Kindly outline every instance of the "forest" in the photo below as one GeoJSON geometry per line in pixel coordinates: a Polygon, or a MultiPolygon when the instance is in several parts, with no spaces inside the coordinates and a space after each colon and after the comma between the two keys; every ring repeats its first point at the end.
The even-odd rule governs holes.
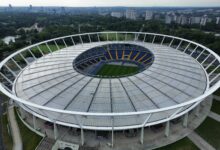
{"type": "Polygon", "coordinates": [[[9,13],[0,13],[0,58],[2,58],[17,50],[34,43],[53,38],[68,35],[80,33],[92,32],[107,31],[134,31],[151,32],[172,35],[184,38],[198,42],[208,47],[213,50],[220,55],[220,38],[213,33],[218,33],[220,27],[215,27],[211,24],[203,28],[192,26],[182,26],[174,24],[167,25],[163,21],[159,20],[143,21],[145,20],[128,20],[124,18],[120,18],[120,19],[109,16],[104,16],[92,14],[78,15],[57,14],[35,13],[9,13]],[[15,35],[19,35],[19,37],[15,42],[11,42],[7,46],[1,39],[7,36],[13,36],[15,35]],[[43,29],[40,31],[35,29],[27,30],[24,29],[32,26],[37,23],[38,27],[43,29]],[[205,31],[213,31],[209,33],[205,33],[205,31]]]}

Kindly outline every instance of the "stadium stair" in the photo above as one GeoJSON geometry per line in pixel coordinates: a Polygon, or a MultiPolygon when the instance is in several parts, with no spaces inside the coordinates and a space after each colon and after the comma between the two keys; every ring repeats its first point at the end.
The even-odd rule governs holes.
{"type": "Polygon", "coordinates": [[[146,54],[144,55],[139,59],[138,60],[139,63],[147,54],[146,54]]]}
{"type": "Polygon", "coordinates": [[[129,55],[128,54],[128,59],[129,61],[133,52],[131,51],[129,55]]]}
{"type": "Polygon", "coordinates": [[[124,59],[124,51],[123,49],[122,55],[122,59],[124,59]]]}
{"type": "Polygon", "coordinates": [[[140,52],[138,52],[132,60],[134,60],[139,56],[140,52]]]}
{"type": "Polygon", "coordinates": [[[108,53],[110,57],[111,61],[113,59],[111,54],[109,50],[108,53]]]}
{"type": "Polygon", "coordinates": [[[37,147],[36,150],[51,150],[56,141],[53,139],[46,137],[44,138],[43,139],[37,147]]]}

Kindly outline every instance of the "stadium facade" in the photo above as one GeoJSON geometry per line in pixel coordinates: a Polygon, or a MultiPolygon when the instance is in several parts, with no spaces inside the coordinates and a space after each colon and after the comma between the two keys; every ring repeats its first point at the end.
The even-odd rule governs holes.
{"type": "Polygon", "coordinates": [[[140,129],[140,143],[144,144],[144,128],[164,123],[166,124],[165,135],[169,136],[170,121],[182,116],[186,127],[189,112],[194,109],[199,109],[200,103],[220,87],[219,77],[219,65],[220,59],[218,55],[208,48],[195,42],[181,38],[172,36],[152,33],[134,32],[97,32],[65,36],[45,41],[29,46],[10,55],[0,63],[1,73],[1,81],[0,90],[14,101],[19,108],[21,114],[27,113],[33,115],[33,123],[36,127],[36,118],[53,123],[54,134],[54,138],[58,139],[57,126],[64,126],[79,129],[81,138],[80,143],[84,145],[84,130],[90,130],[111,132],[111,141],[113,147],[114,139],[114,132],[125,130],[140,129]],[[132,72],[126,72],[120,75],[108,73],[104,75],[100,73],[100,69],[107,65],[122,66],[137,68],[132,72]]]}

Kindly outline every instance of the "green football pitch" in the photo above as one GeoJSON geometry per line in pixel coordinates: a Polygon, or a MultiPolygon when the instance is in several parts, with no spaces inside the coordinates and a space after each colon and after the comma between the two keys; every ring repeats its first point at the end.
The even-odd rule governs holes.
{"type": "Polygon", "coordinates": [[[110,64],[106,64],[104,65],[103,65],[101,69],[98,71],[96,75],[107,76],[111,77],[112,76],[124,76],[136,73],[140,70],[139,69],[138,67],[130,66],[126,66],[114,65],[110,64]]]}

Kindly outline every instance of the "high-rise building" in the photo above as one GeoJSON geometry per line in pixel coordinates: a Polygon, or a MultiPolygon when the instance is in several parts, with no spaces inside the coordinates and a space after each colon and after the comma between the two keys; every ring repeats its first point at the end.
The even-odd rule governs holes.
{"type": "Polygon", "coordinates": [[[177,24],[181,24],[181,18],[182,17],[178,16],[176,22],[177,24]]]}
{"type": "Polygon", "coordinates": [[[201,20],[201,17],[191,17],[190,20],[190,24],[200,24],[201,20]]]}
{"type": "Polygon", "coordinates": [[[156,14],[154,17],[155,20],[160,20],[161,18],[160,14],[156,14]]]}
{"type": "Polygon", "coordinates": [[[212,18],[207,18],[207,23],[208,23],[212,22],[212,18]]]}
{"type": "Polygon", "coordinates": [[[145,18],[145,20],[152,20],[153,18],[153,12],[151,11],[146,11],[145,18]]]}
{"type": "Polygon", "coordinates": [[[113,17],[119,18],[123,17],[123,13],[121,12],[112,12],[111,15],[113,17]]]}
{"type": "Polygon", "coordinates": [[[126,10],[125,17],[126,15],[126,19],[136,20],[137,18],[137,12],[134,10],[126,10]]]}
{"type": "Polygon", "coordinates": [[[205,26],[207,22],[208,18],[207,15],[204,15],[201,19],[200,25],[205,26]]]}
{"type": "Polygon", "coordinates": [[[172,18],[175,23],[177,20],[177,15],[175,14],[172,15],[173,18],[172,18]]]}
{"type": "Polygon", "coordinates": [[[172,17],[170,15],[166,15],[165,18],[165,24],[171,24],[172,20],[172,17]]]}
{"type": "Polygon", "coordinates": [[[99,15],[104,16],[110,15],[109,14],[109,12],[105,12],[101,11],[100,10],[99,15]]]}
{"type": "Polygon", "coordinates": [[[189,23],[189,21],[187,17],[183,16],[181,21],[181,25],[185,25],[189,23]]]}
{"type": "Polygon", "coordinates": [[[65,7],[61,7],[60,9],[62,10],[60,10],[62,14],[63,12],[63,14],[67,12],[66,11],[65,7]]]}
{"type": "Polygon", "coordinates": [[[220,17],[216,17],[216,24],[220,24],[220,17]]]}
{"type": "Polygon", "coordinates": [[[185,16],[183,15],[181,15],[177,17],[176,22],[178,24],[185,25],[189,23],[189,19],[185,16]]]}
{"type": "Polygon", "coordinates": [[[177,14],[176,16],[175,12],[172,11],[167,13],[172,17],[172,21],[175,22],[177,21],[177,14]]]}

